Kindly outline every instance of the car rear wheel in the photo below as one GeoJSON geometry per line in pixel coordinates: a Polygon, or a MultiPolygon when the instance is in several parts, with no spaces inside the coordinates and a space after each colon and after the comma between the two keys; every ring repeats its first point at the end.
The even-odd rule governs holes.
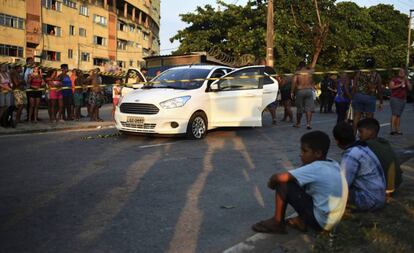
{"type": "Polygon", "coordinates": [[[206,136],[207,132],[207,120],[205,115],[201,112],[197,112],[192,115],[192,116],[189,121],[187,128],[187,137],[190,139],[202,139],[206,136]]]}

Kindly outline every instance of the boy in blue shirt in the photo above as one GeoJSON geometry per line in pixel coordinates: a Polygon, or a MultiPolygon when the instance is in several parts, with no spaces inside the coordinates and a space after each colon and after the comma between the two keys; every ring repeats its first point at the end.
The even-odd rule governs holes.
{"type": "Polygon", "coordinates": [[[272,218],[253,224],[252,229],[257,232],[268,233],[286,233],[285,226],[289,225],[302,231],[306,231],[308,227],[317,231],[330,230],[339,222],[345,210],[347,201],[348,191],[345,175],[342,173],[338,163],[326,158],[330,144],[329,136],[323,132],[319,131],[315,131],[305,134],[301,138],[301,152],[300,157],[304,165],[288,172],[277,173],[271,176],[268,182],[268,187],[273,190],[276,190],[275,203],[275,212],[272,218]],[[285,214],[288,203],[298,212],[298,216],[285,221],[285,214]]]}
{"type": "Polygon", "coordinates": [[[384,174],[381,164],[374,152],[371,150],[365,142],[359,141],[355,142],[355,138],[352,126],[344,122],[343,122],[336,125],[333,130],[333,134],[339,148],[344,150],[341,161],[341,168],[345,174],[349,189],[349,198],[348,202],[359,211],[374,211],[383,208],[385,201],[385,192],[386,186],[384,174]]]}

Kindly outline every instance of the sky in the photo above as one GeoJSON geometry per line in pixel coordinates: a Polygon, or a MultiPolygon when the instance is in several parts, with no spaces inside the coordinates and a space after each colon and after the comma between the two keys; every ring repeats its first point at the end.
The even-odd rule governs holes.
{"type": "MultiPolygon", "coordinates": [[[[179,15],[182,14],[194,11],[197,6],[204,6],[208,4],[213,6],[217,6],[216,0],[189,0],[185,1],[181,0],[161,0],[161,27],[160,29],[161,55],[167,55],[178,48],[179,44],[177,41],[170,43],[169,39],[175,35],[178,30],[184,29],[187,25],[186,23],[182,22],[179,15]]],[[[394,5],[394,7],[404,13],[409,14],[409,10],[414,8],[414,0],[387,0],[383,1],[377,0],[353,0],[360,6],[365,6],[367,7],[381,3],[394,5]]],[[[238,4],[242,5],[246,4],[248,0],[224,0],[224,2],[231,4],[238,4]]]]}

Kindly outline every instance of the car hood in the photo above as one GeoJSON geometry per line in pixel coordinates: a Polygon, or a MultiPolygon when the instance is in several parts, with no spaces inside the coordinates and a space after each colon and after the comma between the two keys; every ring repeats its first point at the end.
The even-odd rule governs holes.
{"type": "Polygon", "coordinates": [[[157,104],[164,101],[178,97],[190,95],[192,90],[181,90],[175,89],[157,88],[154,88],[150,89],[138,89],[131,92],[124,96],[122,103],[128,102],[129,103],[148,103],[157,104]]]}

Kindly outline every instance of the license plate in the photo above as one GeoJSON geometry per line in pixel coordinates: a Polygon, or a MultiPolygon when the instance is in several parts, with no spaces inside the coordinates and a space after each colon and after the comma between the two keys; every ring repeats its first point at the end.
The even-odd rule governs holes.
{"type": "Polygon", "coordinates": [[[127,121],[128,123],[137,124],[144,124],[144,118],[142,117],[134,117],[129,116],[127,117],[127,121]]]}

